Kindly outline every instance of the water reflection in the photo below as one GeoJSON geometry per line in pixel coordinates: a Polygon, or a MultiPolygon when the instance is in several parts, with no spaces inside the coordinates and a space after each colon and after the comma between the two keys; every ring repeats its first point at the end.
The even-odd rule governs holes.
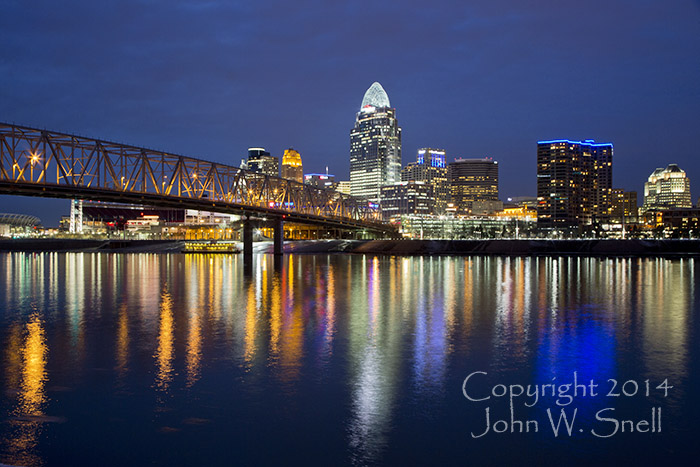
{"type": "Polygon", "coordinates": [[[415,322],[414,341],[414,363],[413,367],[415,383],[417,391],[428,394],[441,392],[445,375],[448,356],[450,352],[449,331],[449,322],[456,312],[454,300],[455,288],[451,286],[456,279],[452,274],[455,263],[431,260],[427,266],[421,261],[419,265],[420,275],[427,279],[418,283],[413,295],[408,301],[403,303],[402,309],[411,310],[410,317],[415,322]],[[447,287],[442,287],[446,283],[451,285],[447,287]]]}
{"type": "Polygon", "coordinates": [[[190,387],[200,378],[200,369],[202,354],[202,331],[200,313],[199,309],[190,310],[189,325],[187,343],[186,365],[187,371],[187,386],[190,387]]]}
{"type": "Polygon", "coordinates": [[[21,390],[20,395],[19,413],[30,415],[41,415],[43,406],[46,400],[45,388],[46,378],[46,363],[48,350],[46,344],[44,331],[40,317],[34,313],[26,327],[26,340],[21,352],[23,361],[21,390]]]}
{"type": "MultiPolygon", "coordinates": [[[[7,438],[3,440],[7,446],[2,459],[7,456],[9,463],[25,465],[39,465],[43,463],[41,457],[37,454],[38,446],[44,420],[44,412],[47,401],[46,389],[47,377],[47,363],[48,351],[43,323],[37,313],[30,316],[24,328],[16,325],[11,327],[7,350],[8,356],[7,375],[9,384],[18,384],[15,406],[9,421],[10,429],[7,438]]],[[[8,393],[12,386],[8,386],[4,392],[8,393]]]]}
{"type": "MultiPolygon", "coordinates": [[[[577,373],[583,378],[665,378],[686,383],[693,350],[691,313],[696,309],[694,260],[565,258],[316,256],[287,256],[276,269],[273,257],[255,256],[252,276],[246,277],[240,257],[207,255],[50,254],[0,254],[0,269],[7,279],[0,286],[0,342],[3,350],[2,408],[9,421],[2,424],[0,463],[36,464],[46,460],[41,453],[59,449],[43,430],[49,397],[49,374],[53,386],[91,390],[98,367],[108,399],[135,393],[142,402],[151,394],[158,405],[168,393],[169,400],[202,411],[236,412],[246,424],[270,418],[300,433],[318,426],[322,417],[307,398],[310,393],[327,395],[320,412],[346,407],[333,413],[352,461],[369,464],[383,458],[406,417],[438,425],[443,402],[457,392],[467,372],[481,370],[527,382],[545,383],[577,373]]],[[[690,396],[686,386],[679,384],[671,397],[677,410],[684,409],[690,396]]],[[[595,404],[582,408],[589,420],[595,404]]],[[[221,420],[210,429],[222,430],[226,421],[221,420]]],[[[137,403],[119,398],[119,405],[137,403]]]]}
{"type": "MultiPolygon", "coordinates": [[[[669,378],[669,381],[684,382],[688,379],[689,353],[693,346],[689,336],[692,321],[690,312],[696,305],[694,282],[695,259],[672,262],[654,260],[642,264],[641,293],[639,293],[636,308],[640,310],[642,319],[641,329],[644,345],[642,349],[646,377],[653,380],[669,378]]],[[[680,401],[688,394],[687,385],[678,384],[674,393],[670,396],[675,403],[677,408],[681,409],[680,401]]]]}
{"type": "Polygon", "coordinates": [[[116,368],[119,379],[123,379],[128,371],[129,343],[129,316],[126,305],[122,305],[119,310],[117,340],[117,360],[116,368]]]}
{"type": "Polygon", "coordinates": [[[352,389],[353,415],[348,425],[349,444],[353,452],[353,460],[364,464],[377,456],[386,445],[398,382],[398,373],[401,362],[399,345],[402,336],[398,325],[401,321],[400,315],[382,306],[396,292],[387,288],[382,291],[382,278],[378,256],[368,260],[363,260],[354,277],[353,299],[350,308],[350,357],[351,363],[349,383],[352,389]]]}
{"type": "Polygon", "coordinates": [[[174,321],[172,307],[172,300],[170,295],[166,290],[161,294],[160,315],[160,326],[158,338],[158,345],[155,354],[157,364],[156,383],[156,387],[166,392],[173,378],[174,340],[174,321]]]}

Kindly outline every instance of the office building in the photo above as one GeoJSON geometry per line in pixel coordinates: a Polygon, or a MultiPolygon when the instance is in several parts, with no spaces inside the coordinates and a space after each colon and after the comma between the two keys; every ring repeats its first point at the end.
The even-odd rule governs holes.
{"type": "Polygon", "coordinates": [[[335,189],[339,192],[345,194],[350,195],[351,193],[351,182],[346,180],[342,181],[338,181],[335,189]]]}
{"type": "Polygon", "coordinates": [[[538,141],[537,158],[537,174],[538,224],[543,228],[575,227],[609,219],[612,207],[612,167],[613,147],[611,143],[597,144],[592,140],[578,141],[560,140],[538,141]]]}
{"type": "Polygon", "coordinates": [[[428,215],[433,213],[434,209],[435,200],[432,186],[423,181],[408,181],[406,182],[400,182],[390,185],[386,185],[381,188],[381,209],[383,218],[386,220],[396,219],[399,215],[418,214],[428,215]]]}
{"type": "Polygon", "coordinates": [[[443,149],[422,148],[418,150],[416,162],[410,163],[401,170],[401,181],[422,181],[432,186],[435,199],[435,208],[433,214],[441,214],[445,213],[449,197],[449,186],[447,178],[447,174],[446,155],[443,149]]]}
{"type": "Polygon", "coordinates": [[[685,172],[675,164],[669,164],[665,169],[657,168],[649,177],[644,187],[644,198],[643,211],[652,210],[662,210],[676,208],[692,208],[690,188],[690,181],[685,172]]]}
{"type": "Polygon", "coordinates": [[[294,150],[292,147],[284,151],[283,156],[281,170],[281,177],[285,179],[292,180],[300,183],[304,183],[304,177],[301,157],[299,152],[294,150]]]}
{"type": "Polygon", "coordinates": [[[472,159],[459,158],[448,165],[448,178],[450,189],[450,199],[447,210],[457,215],[466,215],[471,214],[473,201],[498,201],[498,162],[490,158],[472,159]]]}
{"type": "Polygon", "coordinates": [[[248,148],[248,157],[247,164],[248,170],[265,174],[271,176],[279,177],[279,161],[277,157],[272,156],[263,148],[248,148]]]}
{"type": "Polygon", "coordinates": [[[400,181],[401,161],[401,131],[396,118],[396,110],[391,107],[389,99],[385,91],[379,83],[375,81],[366,92],[363,98],[360,111],[357,113],[355,125],[350,134],[350,171],[351,195],[376,203],[380,203],[380,191],[382,186],[391,185],[400,181]]]}
{"type": "Polygon", "coordinates": [[[612,189],[612,204],[610,217],[613,222],[632,223],[637,221],[638,216],[637,195],[637,191],[626,191],[622,189],[612,189]]]}

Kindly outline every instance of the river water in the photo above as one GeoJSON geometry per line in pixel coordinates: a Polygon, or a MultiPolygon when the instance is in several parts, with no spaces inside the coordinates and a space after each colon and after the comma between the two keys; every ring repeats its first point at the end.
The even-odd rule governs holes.
{"type": "Polygon", "coordinates": [[[400,464],[619,464],[686,461],[697,452],[700,357],[697,286],[699,262],[693,259],[464,257],[397,257],[362,255],[288,255],[276,263],[271,255],[255,255],[252,270],[244,268],[240,256],[158,254],[0,253],[0,463],[12,465],[117,465],[400,464]]]}

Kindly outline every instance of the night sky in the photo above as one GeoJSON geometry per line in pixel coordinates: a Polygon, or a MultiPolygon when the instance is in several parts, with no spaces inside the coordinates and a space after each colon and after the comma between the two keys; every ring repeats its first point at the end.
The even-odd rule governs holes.
{"type": "MultiPolygon", "coordinates": [[[[544,139],[593,139],[614,144],[614,186],[640,192],[640,205],[644,182],[654,168],[677,162],[688,173],[695,198],[700,190],[700,0],[515,1],[356,1],[341,3],[318,1],[81,1],[0,0],[0,121],[72,133],[238,165],[250,146],[263,146],[279,157],[288,146],[301,152],[305,173],[329,171],[340,179],[349,179],[349,134],[365,90],[376,80],[386,89],[403,131],[403,164],[414,161],[418,147],[446,148],[449,162],[457,157],[492,157],[500,163],[500,197],[536,195],[536,141],[544,139]]],[[[66,200],[0,197],[0,212],[18,212],[38,215],[49,227],[70,210],[66,200]]]]}

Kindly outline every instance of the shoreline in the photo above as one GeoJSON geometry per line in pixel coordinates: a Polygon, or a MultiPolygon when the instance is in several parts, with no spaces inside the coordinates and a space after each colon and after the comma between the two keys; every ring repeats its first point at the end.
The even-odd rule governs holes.
{"type": "MultiPolygon", "coordinates": [[[[285,241],[284,254],[324,254],[337,253],[368,254],[392,256],[422,256],[431,255],[454,256],[589,256],[620,257],[683,257],[700,255],[700,240],[678,239],[649,239],[645,240],[589,239],[557,240],[545,239],[489,239],[485,240],[327,240],[285,241]]],[[[105,240],[61,239],[2,239],[0,243],[0,252],[56,252],[153,253],[181,253],[184,246],[184,240],[105,240]]],[[[254,253],[273,253],[272,241],[254,242],[254,253]]]]}

